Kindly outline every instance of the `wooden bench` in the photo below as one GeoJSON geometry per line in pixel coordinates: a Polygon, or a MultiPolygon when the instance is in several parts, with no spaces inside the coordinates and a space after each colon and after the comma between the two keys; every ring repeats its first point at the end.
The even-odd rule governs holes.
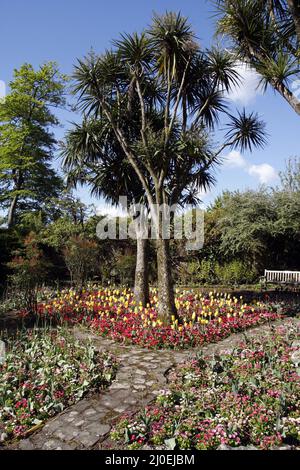
{"type": "Polygon", "coordinates": [[[296,286],[300,285],[300,271],[269,270],[265,270],[264,274],[265,275],[261,277],[261,283],[265,285],[269,284],[290,285],[296,286]]]}

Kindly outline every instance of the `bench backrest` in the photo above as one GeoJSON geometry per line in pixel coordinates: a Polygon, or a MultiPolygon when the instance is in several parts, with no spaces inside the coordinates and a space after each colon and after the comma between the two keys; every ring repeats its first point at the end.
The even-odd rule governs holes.
{"type": "Polygon", "coordinates": [[[283,271],[269,270],[265,270],[265,279],[270,282],[294,283],[300,283],[300,272],[294,271],[283,271]]]}

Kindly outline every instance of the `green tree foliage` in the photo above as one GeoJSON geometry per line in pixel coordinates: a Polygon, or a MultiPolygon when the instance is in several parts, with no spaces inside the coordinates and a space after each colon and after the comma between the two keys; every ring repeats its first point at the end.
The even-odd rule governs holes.
{"type": "Polygon", "coordinates": [[[217,32],[230,38],[231,44],[239,59],[254,68],[261,76],[264,87],[271,86],[285,99],[298,115],[300,115],[299,85],[300,31],[300,5],[298,0],[216,0],[217,9],[220,16],[217,27],[217,32]],[[293,79],[296,83],[292,86],[293,79]]]}
{"type": "MultiPolygon", "coordinates": [[[[280,189],[261,189],[257,191],[250,191],[230,193],[225,193],[221,199],[222,206],[210,209],[212,213],[216,210],[218,214],[214,224],[211,229],[218,238],[218,251],[215,255],[215,260],[222,265],[236,261],[243,261],[245,270],[249,272],[248,281],[261,274],[264,269],[299,269],[300,259],[300,191],[291,192],[280,189]]],[[[206,242],[210,244],[210,237],[206,242]]]]}
{"type": "Polygon", "coordinates": [[[99,250],[96,241],[91,240],[84,238],[81,236],[74,236],[68,240],[63,250],[63,253],[66,265],[70,273],[72,283],[78,288],[82,288],[83,284],[96,272],[99,264],[98,258],[99,250]]]}
{"type": "Polygon", "coordinates": [[[286,163],[286,167],[284,171],[280,172],[279,177],[280,175],[281,184],[284,190],[290,192],[300,192],[300,158],[295,156],[288,159],[286,163]]]}
{"type": "Polygon", "coordinates": [[[132,254],[125,253],[118,251],[115,255],[115,263],[113,269],[113,273],[116,280],[117,278],[122,285],[131,285],[134,278],[135,270],[136,257],[134,253],[132,254]]]}
{"type": "Polygon", "coordinates": [[[8,264],[8,266],[12,272],[9,279],[18,294],[21,294],[23,298],[23,304],[27,311],[31,313],[36,313],[37,305],[37,290],[47,278],[47,274],[50,267],[49,261],[45,256],[43,251],[41,248],[37,235],[32,231],[25,239],[22,247],[15,251],[13,259],[8,264]]]}
{"type": "Polygon", "coordinates": [[[218,221],[221,238],[220,250],[224,257],[228,259],[237,258],[247,260],[256,268],[262,267],[266,249],[270,242],[272,229],[274,223],[276,219],[276,212],[272,195],[265,189],[260,191],[252,191],[229,193],[224,195],[222,215],[218,221]]]}
{"type": "Polygon", "coordinates": [[[22,243],[22,240],[19,235],[15,232],[7,231],[8,230],[0,227],[0,295],[5,289],[7,276],[9,272],[9,267],[8,269],[7,263],[11,260],[12,256],[16,249],[21,247],[22,243]]]}
{"type": "MultiPolygon", "coordinates": [[[[134,259],[135,250],[134,241],[130,240],[121,240],[116,243],[112,240],[99,240],[96,235],[97,224],[104,216],[94,215],[91,207],[86,206],[70,193],[64,193],[61,199],[55,199],[50,201],[52,212],[55,219],[51,221],[46,221],[39,229],[39,238],[45,252],[51,258],[54,268],[50,274],[50,279],[64,281],[70,277],[73,285],[80,288],[85,281],[94,279],[104,284],[111,282],[133,284],[132,267],[126,272],[126,255],[130,260],[134,259]]],[[[30,220],[37,225],[36,219],[40,222],[40,218],[37,214],[30,220]]]]}
{"type": "Polygon", "coordinates": [[[247,284],[251,283],[257,279],[257,274],[255,270],[248,264],[242,261],[238,260],[234,260],[229,262],[222,265],[216,263],[214,267],[215,269],[215,278],[219,284],[228,285],[236,285],[247,284]]]}
{"type": "Polygon", "coordinates": [[[41,237],[44,241],[44,243],[56,249],[63,248],[65,244],[71,237],[76,236],[83,235],[88,238],[95,238],[96,232],[96,224],[91,228],[93,210],[91,207],[87,206],[83,203],[68,190],[65,190],[61,193],[60,198],[51,198],[46,204],[44,216],[51,214],[51,218],[47,217],[44,217],[44,226],[40,230],[41,237]]]}
{"type": "MultiPolygon", "coordinates": [[[[74,72],[75,88],[83,111],[97,120],[101,129],[114,135],[124,154],[127,163],[133,169],[136,179],[143,188],[157,235],[157,261],[159,298],[158,305],[159,316],[164,323],[169,323],[171,316],[176,314],[171,272],[169,243],[163,236],[163,226],[158,207],[162,204],[177,204],[185,189],[197,191],[202,185],[204,172],[211,170],[212,163],[217,161],[218,151],[212,153],[205,143],[206,130],[210,130],[217,124],[220,113],[226,110],[223,93],[239,80],[232,58],[228,53],[216,50],[202,51],[187,20],[179,14],[167,13],[162,16],[154,15],[150,29],[140,34],[125,34],[113,43],[113,49],[99,57],[93,54],[78,62],[74,72]],[[136,121],[136,131],[132,133],[132,123],[136,121]]],[[[224,146],[248,148],[265,144],[264,124],[254,115],[247,116],[243,111],[238,117],[229,116],[228,131],[224,146]]],[[[102,155],[102,148],[95,143],[93,156],[102,155]]],[[[77,156],[79,165],[84,157],[84,153],[78,152],[77,156]]]]}
{"type": "Polygon", "coordinates": [[[273,188],[262,187],[258,190],[253,190],[230,192],[225,190],[205,212],[205,236],[203,248],[191,258],[182,256],[181,246],[177,241],[173,249],[175,253],[181,254],[178,258],[178,282],[191,285],[204,284],[239,284],[256,282],[266,269],[277,269],[300,270],[300,191],[299,182],[300,174],[299,157],[292,157],[287,160],[285,169],[281,173],[281,186],[273,188]]]}
{"type": "Polygon", "coordinates": [[[52,108],[66,105],[63,94],[66,78],[60,74],[55,63],[46,63],[36,70],[29,64],[24,64],[19,70],[15,70],[13,79],[10,83],[10,92],[4,101],[0,103],[0,204],[1,208],[8,211],[7,223],[10,228],[16,221],[16,216],[21,212],[41,208],[50,197],[58,196],[63,183],[51,166],[51,162],[56,142],[50,128],[58,124],[58,120],[52,112],[52,108]]]}

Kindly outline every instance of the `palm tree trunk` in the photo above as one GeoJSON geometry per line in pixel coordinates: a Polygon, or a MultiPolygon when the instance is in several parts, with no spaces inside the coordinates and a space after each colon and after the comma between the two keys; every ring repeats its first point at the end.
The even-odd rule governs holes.
{"type": "Polygon", "coordinates": [[[300,102],[296,95],[291,92],[283,83],[279,83],[276,81],[272,80],[271,82],[273,86],[280,95],[285,99],[298,115],[300,115],[300,102]]]}
{"type": "MultiPolygon", "coordinates": [[[[274,79],[270,79],[270,83],[273,87],[288,103],[299,116],[300,114],[300,101],[296,95],[292,93],[290,89],[281,81],[274,79]]],[[[265,57],[260,53],[256,51],[249,45],[249,50],[248,59],[249,63],[255,68],[255,64],[253,62],[253,58],[263,63],[268,56],[265,57]]]]}
{"type": "Polygon", "coordinates": [[[171,271],[171,267],[169,245],[169,240],[161,237],[157,240],[157,261],[158,283],[158,316],[165,326],[171,324],[171,317],[174,316],[178,318],[175,302],[173,283],[171,271]]]}
{"type": "Polygon", "coordinates": [[[149,302],[149,288],[148,265],[148,240],[138,237],[137,238],[136,266],[135,275],[135,280],[134,293],[136,304],[141,304],[144,308],[149,302]]]}

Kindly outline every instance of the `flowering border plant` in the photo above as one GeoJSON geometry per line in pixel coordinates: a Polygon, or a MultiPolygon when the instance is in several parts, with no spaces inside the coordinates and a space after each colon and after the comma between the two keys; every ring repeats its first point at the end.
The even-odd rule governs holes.
{"type": "Polygon", "coordinates": [[[58,327],[58,330],[35,330],[18,332],[16,337],[5,337],[7,351],[4,362],[0,365],[0,436],[2,442],[10,438],[26,436],[32,430],[41,425],[48,419],[78,401],[89,391],[97,391],[107,386],[115,375],[116,361],[110,354],[100,353],[90,344],[79,344],[70,333],[58,327]]]}
{"type": "Polygon", "coordinates": [[[237,348],[221,356],[206,358],[200,355],[175,369],[170,376],[170,389],[161,391],[154,403],[133,416],[123,416],[112,431],[111,437],[122,445],[130,449],[140,449],[146,444],[152,447],[207,450],[216,449],[221,445],[235,447],[251,445],[261,449],[268,449],[285,444],[300,447],[300,387],[299,383],[300,373],[299,365],[295,359],[296,351],[299,363],[299,334],[293,325],[283,328],[276,329],[271,337],[251,339],[241,342],[237,348]]]}
{"type": "Polygon", "coordinates": [[[193,292],[177,293],[176,304],[179,316],[179,321],[173,317],[170,325],[164,327],[157,315],[157,297],[156,292],[153,288],[149,304],[145,307],[136,303],[132,292],[128,289],[121,290],[113,289],[94,289],[84,290],[79,294],[71,290],[65,290],[59,293],[57,297],[39,305],[39,316],[54,321],[77,323],[85,323],[92,327],[97,333],[117,341],[149,348],[157,348],[182,349],[219,341],[232,333],[242,331],[250,327],[280,318],[280,314],[258,302],[248,305],[244,303],[242,298],[233,297],[229,294],[211,293],[205,295],[193,292]]]}

